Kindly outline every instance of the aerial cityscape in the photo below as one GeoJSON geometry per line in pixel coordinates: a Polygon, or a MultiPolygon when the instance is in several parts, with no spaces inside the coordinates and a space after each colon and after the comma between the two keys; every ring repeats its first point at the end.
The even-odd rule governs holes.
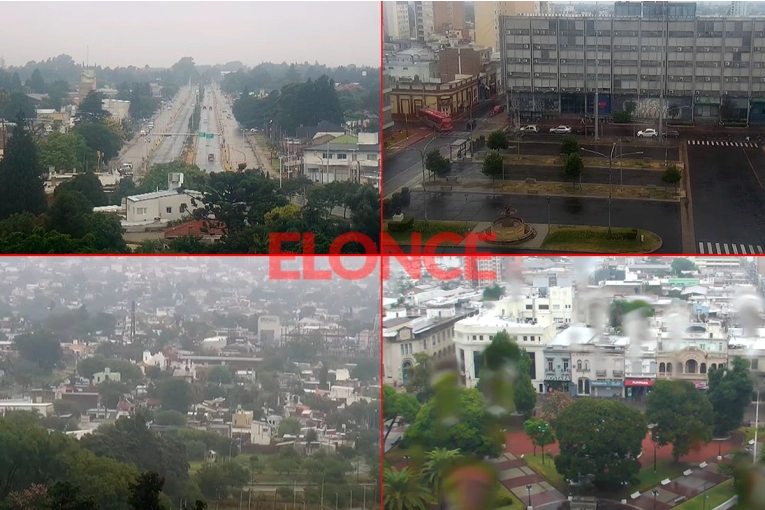
{"type": "MultiPolygon", "coordinates": [[[[114,18],[124,15],[119,5],[43,4],[71,23],[68,29],[88,32],[57,46],[48,40],[32,45],[39,52],[29,57],[30,47],[21,48],[12,40],[16,29],[0,34],[0,188],[7,198],[0,209],[0,253],[226,253],[231,254],[270,253],[269,234],[276,232],[310,232],[315,252],[326,254],[336,237],[350,232],[364,235],[377,246],[380,232],[379,9],[367,3],[339,4],[292,3],[299,15],[289,17],[282,3],[259,2],[250,4],[216,3],[215,12],[231,21],[230,31],[247,30],[273,39],[274,45],[255,52],[206,28],[212,7],[204,3],[152,3],[156,23],[172,26],[172,37],[152,38],[152,45],[123,48],[121,42],[133,37],[144,21],[133,13],[107,32],[90,32],[102,15],[114,18]],[[354,27],[345,34],[356,39],[352,48],[340,48],[319,27],[342,20],[353,20],[354,27]],[[244,25],[239,19],[244,15],[258,21],[244,25]],[[289,24],[277,30],[273,22],[283,20],[289,24]],[[188,28],[200,26],[201,35],[188,28]]],[[[7,24],[30,25],[30,7],[15,1],[3,7],[7,24]]],[[[303,252],[303,239],[280,245],[282,251],[303,252]]],[[[357,243],[346,243],[343,253],[363,253],[369,251],[357,243]]],[[[147,6],[134,3],[136,14],[147,6]]]]}
{"type": "MultiPolygon", "coordinates": [[[[765,166],[762,139],[765,116],[765,10],[761,2],[384,2],[384,226],[386,242],[413,246],[412,232],[421,233],[424,240],[444,231],[479,236],[478,250],[496,253],[634,253],[760,255],[765,248],[763,187],[765,166]]],[[[450,241],[438,253],[465,253],[465,242],[450,241]]]]}
{"type": "Polygon", "coordinates": [[[69,258],[5,258],[0,261],[0,437],[3,508],[139,509],[156,508],[241,508],[242,503],[255,508],[379,508],[380,383],[379,378],[379,273],[360,281],[270,281],[266,258],[69,258]]]}
{"type": "Polygon", "coordinates": [[[765,459],[760,446],[759,400],[765,374],[759,364],[765,356],[765,301],[762,296],[765,262],[762,258],[703,256],[688,258],[642,257],[495,257],[481,261],[481,270],[495,273],[495,280],[471,278],[468,259],[441,258],[440,269],[465,267],[467,277],[447,282],[424,273],[415,279],[411,268],[393,267],[383,297],[384,428],[384,508],[428,508],[446,504],[456,508],[613,509],[764,508],[759,487],[765,459]]]}

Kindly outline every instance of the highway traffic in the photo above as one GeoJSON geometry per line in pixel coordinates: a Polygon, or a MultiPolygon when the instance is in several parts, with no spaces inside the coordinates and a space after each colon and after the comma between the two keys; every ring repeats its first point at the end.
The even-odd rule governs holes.
{"type": "MultiPolygon", "coordinates": [[[[162,137],[161,145],[149,164],[171,163],[180,157],[189,131],[188,126],[189,120],[193,112],[192,87],[186,87],[181,91],[179,100],[176,101],[177,106],[180,110],[175,122],[167,125],[164,130],[159,130],[155,128],[154,132],[158,135],[162,133],[170,133],[171,135],[162,137]]],[[[152,134],[148,136],[151,138],[152,134]]]]}

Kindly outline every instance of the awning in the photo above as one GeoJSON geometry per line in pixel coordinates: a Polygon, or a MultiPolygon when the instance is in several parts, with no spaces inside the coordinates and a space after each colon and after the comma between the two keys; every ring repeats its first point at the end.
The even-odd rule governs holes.
{"type": "Polygon", "coordinates": [[[625,382],[625,386],[632,387],[651,387],[654,383],[654,379],[626,379],[625,382]]]}

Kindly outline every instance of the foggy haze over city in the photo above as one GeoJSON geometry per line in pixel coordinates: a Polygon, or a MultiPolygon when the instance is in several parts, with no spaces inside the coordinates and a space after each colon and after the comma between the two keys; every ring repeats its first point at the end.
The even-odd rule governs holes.
{"type": "Polygon", "coordinates": [[[76,62],[88,62],[105,67],[132,66],[168,67],[184,56],[193,56],[198,63],[212,65],[238,60],[251,67],[261,62],[315,62],[318,48],[322,48],[319,60],[330,67],[349,64],[379,66],[379,34],[379,7],[376,2],[325,2],[319,3],[297,2],[69,2],[3,2],[3,29],[0,33],[0,52],[7,66],[21,66],[32,60],[38,61],[64,54],[70,54],[76,62]],[[45,33],[32,38],[28,35],[42,15],[56,23],[46,23],[45,33]],[[343,27],[341,32],[325,29],[329,26],[343,27]]]}

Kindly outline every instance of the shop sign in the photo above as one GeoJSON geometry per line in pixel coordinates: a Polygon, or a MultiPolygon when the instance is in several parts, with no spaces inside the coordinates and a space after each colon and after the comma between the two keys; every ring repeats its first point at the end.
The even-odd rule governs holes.
{"type": "Polygon", "coordinates": [[[621,380],[590,380],[590,387],[622,387],[625,383],[621,380]]]}
{"type": "Polygon", "coordinates": [[[624,386],[647,387],[653,386],[654,380],[652,379],[627,379],[624,386]]]}

